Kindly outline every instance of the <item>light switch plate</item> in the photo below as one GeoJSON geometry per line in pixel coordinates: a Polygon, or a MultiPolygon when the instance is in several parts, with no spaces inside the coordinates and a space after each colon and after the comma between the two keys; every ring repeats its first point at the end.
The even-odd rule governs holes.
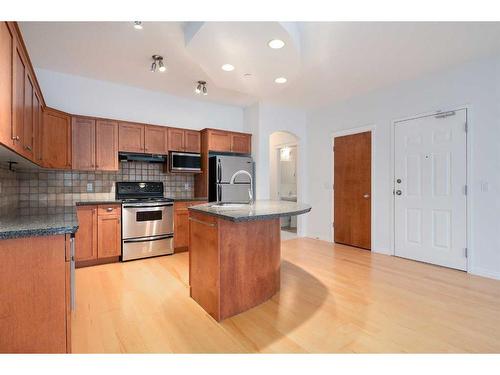
{"type": "Polygon", "coordinates": [[[93,192],[93,183],[87,183],[87,192],[93,192]]]}

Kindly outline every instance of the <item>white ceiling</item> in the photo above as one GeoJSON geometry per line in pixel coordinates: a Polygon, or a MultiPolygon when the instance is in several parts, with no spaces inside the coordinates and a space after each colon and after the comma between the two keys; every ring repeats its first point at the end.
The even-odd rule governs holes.
{"type": "Polygon", "coordinates": [[[181,96],[240,106],[246,106],[258,100],[265,100],[281,104],[309,108],[319,106],[472,60],[500,53],[500,22],[485,23],[375,22],[310,22],[290,23],[268,22],[143,22],[144,30],[135,30],[130,22],[21,22],[20,26],[32,61],[36,67],[160,91],[181,96]],[[168,69],[165,73],[150,73],[149,69],[153,53],[165,56],[168,69]],[[194,94],[195,82],[202,79],[208,82],[209,95],[203,98],[194,94]],[[282,38],[287,44],[282,50],[271,50],[266,42],[274,38],[282,38]],[[220,68],[223,63],[231,63],[236,69],[232,72],[224,72],[220,68]],[[289,81],[282,85],[274,84],[274,77],[285,76],[289,81]],[[251,73],[253,78],[244,78],[243,73],[251,73]]]}

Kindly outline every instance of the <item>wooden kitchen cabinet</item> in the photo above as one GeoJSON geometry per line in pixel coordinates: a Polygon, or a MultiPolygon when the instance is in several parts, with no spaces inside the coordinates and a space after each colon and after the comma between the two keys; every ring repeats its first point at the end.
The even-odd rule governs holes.
{"type": "Polygon", "coordinates": [[[200,153],[201,151],[201,135],[199,131],[187,130],[185,130],[184,143],[185,147],[185,151],[188,152],[200,153]]]}
{"type": "Polygon", "coordinates": [[[84,117],[72,117],[72,170],[95,170],[95,157],[96,123],[95,119],[84,117]]]}
{"type": "Polygon", "coordinates": [[[41,130],[41,152],[42,166],[55,169],[71,169],[72,142],[71,129],[71,117],[66,113],[50,108],[46,107],[43,112],[43,118],[41,130]]]}
{"type": "Polygon", "coordinates": [[[124,122],[120,122],[118,125],[118,129],[119,141],[118,143],[119,151],[126,152],[131,152],[144,153],[144,146],[145,126],[141,124],[128,123],[124,122]]]}
{"type": "Polygon", "coordinates": [[[97,229],[97,206],[77,206],[77,215],[79,228],[78,229],[75,236],[75,260],[78,262],[84,261],[97,260],[98,255],[97,246],[97,240],[98,236],[97,229]]]}
{"type": "Polygon", "coordinates": [[[237,133],[231,133],[230,138],[231,136],[231,152],[247,154],[251,154],[251,135],[247,134],[237,133]]]}
{"type": "Polygon", "coordinates": [[[209,128],[206,133],[208,138],[208,150],[211,151],[227,152],[231,152],[231,133],[224,131],[214,130],[209,128]]]}
{"type": "Polygon", "coordinates": [[[188,250],[189,236],[189,216],[188,207],[194,205],[206,203],[206,201],[201,201],[190,201],[174,202],[174,250],[176,253],[188,250]]]}
{"type": "Polygon", "coordinates": [[[96,151],[96,164],[95,166],[96,170],[105,171],[119,171],[118,152],[119,145],[118,132],[118,124],[116,121],[104,120],[97,120],[96,125],[95,137],[96,151]]]}
{"type": "Polygon", "coordinates": [[[10,148],[13,148],[12,131],[12,62],[13,40],[13,36],[6,22],[0,22],[0,143],[10,148]]]}
{"type": "Polygon", "coordinates": [[[121,253],[121,232],[120,215],[98,215],[98,258],[120,257],[121,253]]]}
{"type": "Polygon", "coordinates": [[[25,113],[25,88],[26,66],[24,55],[20,45],[17,40],[17,38],[13,38],[13,46],[12,87],[12,129],[13,149],[20,154],[24,155],[23,141],[24,131],[23,129],[25,113]]]}
{"type": "Polygon", "coordinates": [[[69,240],[69,235],[52,235],[54,236],[30,237],[0,240],[0,348],[0,353],[63,353],[70,352],[71,345],[70,338],[70,329],[71,323],[69,309],[70,294],[69,281],[69,261],[66,256],[66,250],[69,240]]]}
{"type": "Polygon", "coordinates": [[[168,128],[168,151],[180,151],[198,153],[200,152],[201,140],[200,132],[198,131],[182,129],[174,128],[168,128]]]}
{"type": "Polygon", "coordinates": [[[160,126],[146,125],[145,130],[144,143],[145,141],[144,148],[145,152],[149,154],[163,154],[163,155],[168,153],[168,146],[167,142],[168,136],[168,128],[160,126]]]}
{"type": "Polygon", "coordinates": [[[33,155],[34,161],[38,164],[42,164],[41,153],[41,130],[43,118],[43,111],[41,98],[36,89],[33,94],[33,146],[34,150],[33,151],[33,155]]]}

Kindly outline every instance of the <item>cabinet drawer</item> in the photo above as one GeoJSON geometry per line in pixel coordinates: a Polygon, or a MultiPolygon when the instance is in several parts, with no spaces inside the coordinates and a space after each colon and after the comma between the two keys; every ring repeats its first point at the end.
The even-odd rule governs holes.
{"type": "Polygon", "coordinates": [[[121,205],[113,204],[109,204],[111,205],[99,205],[98,208],[98,216],[105,215],[121,215],[121,205]]]}

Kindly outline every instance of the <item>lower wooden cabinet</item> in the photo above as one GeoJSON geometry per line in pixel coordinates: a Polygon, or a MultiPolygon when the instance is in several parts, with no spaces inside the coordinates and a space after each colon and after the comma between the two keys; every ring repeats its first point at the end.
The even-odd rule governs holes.
{"type": "Polygon", "coordinates": [[[56,235],[52,236],[32,237],[0,240],[0,353],[65,353],[71,351],[70,327],[70,264],[67,254],[67,249],[69,245],[69,235],[56,235]]]}
{"type": "Polygon", "coordinates": [[[174,202],[174,250],[176,253],[188,250],[189,240],[189,222],[188,207],[194,205],[205,203],[207,201],[196,201],[190,201],[174,202]]]}
{"type": "Polygon", "coordinates": [[[121,209],[120,205],[113,204],[111,205],[101,205],[77,206],[77,213],[79,228],[75,237],[76,267],[88,266],[113,261],[117,261],[121,254],[121,209]]]}

